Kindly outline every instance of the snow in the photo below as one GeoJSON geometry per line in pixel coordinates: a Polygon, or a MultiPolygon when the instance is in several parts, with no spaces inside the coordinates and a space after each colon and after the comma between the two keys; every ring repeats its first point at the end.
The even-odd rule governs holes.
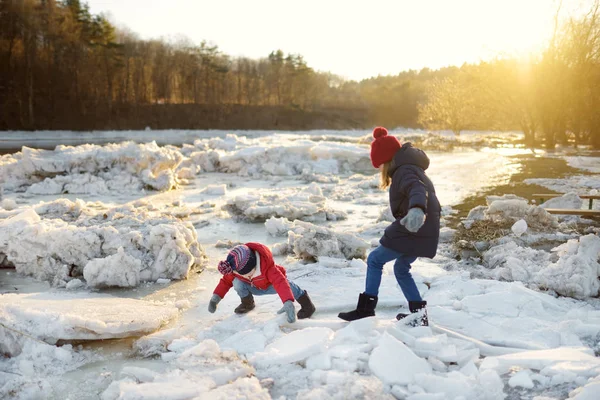
{"type": "MultiPolygon", "coordinates": [[[[520,168],[511,155],[524,153],[523,149],[493,148],[493,144],[513,136],[466,132],[456,139],[451,133],[430,134],[397,130],[403,142],[425,143],[432,162],[428,171],[443,205],[440,251],[434,260],[417,259],[411,271],[423,298],[428,302],[429,327],[412,327],[394,317],[408,307],[394,279],[392,262],[384,267],[376,317],[347,323],[337,318],[337,313],[355,308],[358,294],[364,290],[365,260],[391,219],[386,193],[377,188],[378,176],[368,158],[369,131],[268,132],[180,131],[111,132],[94,134],[61,132],[14,133],[17,139],[43,141],[51,137],[73,145],[80,139],[96,144],[43,151],[29,149],[1,158],[0,261],[16,270],[0,269],[0,352],[10,357],[0,359],[0,398],[200,399],[242,398],[487,400],[597,398],[600,367],[597,355],[600,332],[599,274],[600,230],[590,220],[557,218],[538,207],[515,195],[490,196],[456,229],[447,222],[454,206],[488,186],[506,183],[520,168]],[[256,309],[242,316],[232,312],[240,300],[233,290],[221,301],[215,315],[206,311],[207,303],[220,276],[215,267],[233,245],[250,241],[267,243],[290,278],[309,293],[318,310],[312,318],[291,324],[275,312],[282,306],[278,295],[255,296],[256,309]],[[476,252],[458,259],[455,245],[466,227],[479,230],[480,224],[502,226],[502,234],[494,239],[480,238],[476,252]],[[182,147],[124,142],[145,137],[182,147]]],[[[585,169],[585,175],[547,181],[567,194],[551,207],[575,207],[578,196],[600,186],[595,157],[564,157],[571,167],[585,169]]]]}
{"type": "Polygon", "coordinates": [[[215,399],[246,398],[269,399],[268,393],[253,376],[254,370],[234,352],[222,351],[216,341],[208,339],[201,342],[191,347],[173,351],[174,357],[168,362],[168,370],[162,374],[128,369],[129,376],[133,372],[135,380],[126,377],[120,380],[113,381],[109,387],[102,393],[102,400],[123,399],[215,399]]]}
{"type": "Polygon", "coordinates": [[[197,233],[190,224],[140,207],[130,206],[97,209],[92,205],[79,200],[75,202],[63,199],[31,207],[23,208],[21,212],[0,222],[0,253],[7,255],[7,259],[14,264],[18,273],[32,276],[37,279],[51,282],[54,286],[63,287],[74,277],[83,277],[88,287],[134,287],[144,282],[160,279],[185,279],[191,269],[200,267],[203,263],[204,251],[197,241],[197,233]]]}
{"type": "Polygon", "coordinates": [[[327,200],[322,194],[318,187],[318,194],[315,194],[315,186],[310,186],[293,192],[280,190],[280,189],[269,192],[264,190],[259,194],[252,194],[240,195],[230,199],[224,207],[225,210],[229,211],[232,215],[241,216],[251,221],[259,221],[261,222],[273,217],[316,222],[323,222],[329,220],[340,220],[348,218],[346,213],[337,211],[331,208],[327,204],[327,200]]]}
{"type": "Polygon", "coordinates": [[[564,157],[568,165],[574,168],[584,170],[595,173],[600,173],[600,157],[580,156],[575,157],[564,157]]]}
{"type": "Polygon", "coordinates": [[[209,185],[201,192],[211,195],[225,195],[227,191],[226,186],[227,185],[209,185]]]}
{"type": "Polygon", "coordinates": [[[491,357],[486,358],[481,365],[481,370],[491,369],[500,374],[504,374],[510,371],[511,368],[526,368],[542,372],[542,374],[552,376],[567,375],[571,372],[575,372],[580,375],[587,377],[594,377],[600,375],[600,361],[590,350],[583,348],[576,348],[562,347],[562,348],[524,352],[516,354],[491,357]]]}
{"type": "Polygon", "coordinates": [[[520,246],[515,241],[491,247],[483,256],[488,268],[487,274],[498,279],[513,281],[518,281],[541,288],[550,289],[561,295],[577,298],[586,298],[598,295],[600,287],[598,279],[600,275],[600,265],[597,260],[600,252],[600,238],[592,233],[576,239],[572,239],[548,252],[520,246]],[[490,273],[489,268],[494,268],[490,273]],[[556,261],[552,262],[553,257],[556,261]]]}
{"type": "Polygon", "coordinates": [[[60,340],[90,340],[127,337],[150,333],[158,329],[177,315],[177,308],[158,305],[141,300],[118,298],[107,295],[55,293],[41,293],[39,294],[5,294],[0,297],[0,322],[5,327],[52,344],[60,340]]]}
{"type": "Polygon", "coordinates": [[[558,261],[548,266],[548,268],[541,271],[541,275],[538,279],[541,284],[553,290],[562,295],[578,298],[597,296],[600,286],[598,279],[600,272],[599,256],[600,252],[600,237],[592,234],[581,237],[579,241],[575,240],[571,240],[564,244],[554,249],[560,257],[558,261]]]}
{"type": "Polygon", "coordinates": [[[369,359],[369,367],[373,373],[385,383],[392,385],[394,384],[405,385],[413,382],[415,375],[420,373],[431,374],[432,372],[431,366],[424,359],[417,356],[404,344],[387,333],[383,334],[378,345],[372,353],[369,359]]]}
{"type": "Polygon", "coordinates": [[[0,201],[0,207],[1,207],[6,210],[9,211],[16,209],[18,207],[17,202],[11,199],[2,199],[4,200],[0,201]]]}
{"type": "Polygon", "coordinates": [[[513,387],[522,387],[527,389],[531,389],[534,387],[534,383],[531,378],[531,374],[530,370],[526,369],[518,372],[512,376],[508,382],[509,386],[513,387]]]}
{"type": "Polygon", "coordinates": [[[105,146],[83,145],[74,147],[59,145],[54,151],[40,150],[24,147],[20,154],[0,156],[0,179],[5,191],[26,190],[30,195],[71,193],[80,193],[103,194],[113,191],[137,191],[147,186],[155,190],[168,190],[178,184],[174,172],[183,159],[181,153],[159,146],[155,142],[144,144],[126,142],[121,144],[110,144],[105,146]]]}
{"type": "Polygon", "coordinates": [[[90,287],[134,287],[139,285],[140,281],[141,261],[129,255],[124,253],[123,247],[119,247],[116,254],[102,258],[96,258],[89,261],[85,266],[83,270],[83,276],[90,287]]]}
{"type": "Polygon", "coordinates": [[[307,328],[305,329],[293,332],[277,340],[266,347],[264,352],[257,353],[250,361],[260,365],[265,364],[279,364],[299,362],[319,353],[326,349],[328,342],[332,339],[334,332],[328,328],[307,328]]]}
{"type": "Polygon", "coordinates": [[[570,398],[577,400],[592,400],[596,399],[600,390],[600,377],[597,377],[593,379],[583,387],[578,388],[574,390],[569,395],[570,398]]]}
{"type": "Polygon", "coordinates": [[[573,192],[569,192],[562,196],[550,199],[541,204],[540,207],[545,208],[575,209],[581,209],[583,202],[581,198],[577,194],[573,192]]]}
{"type": "Polygon", "coordinates": [[[527,228],[527,223],[524,219],[520,219],[512,225],[511,230],[515,235],[515,236],[519,237],[524,233],[526,232],[527,228]]]}
{"type": "MultiPolygon", "coordinates": [[[[575,175],[567,177],[568,179],[536,178],[531,178],[524,180],[525,183],[543,186],[556,192],[563,193],[574,192],[580,194],[592,194],[594,190],[600,190],[600,180],[594,175],[575,175]]],[[[600,202],[596,201],[594,203],[596,209],[598,209],[600,202]]]]}
{"type": "Polygon", "coordinates": [[[484,219],[489,219],[493,221],[503,220],[507,219],[515,221],[522,219],[527,223],[527,226],[534,230],[543,230],[557,226],[557,219],[554,215],[548,214],[543,208],[527,204],[526,200],[519,198],[512,198],[508,196],[497,197],[491,196],[486,199],[488,203],[488,207],[484,211],[484,219]]]}
{"type": "Polygon", "coordinates": [[[253,177],[266,175],[283,176],[322,174],[337,174],[355,171],[367,171],[370,167],[370,160],[362,147],[354,144],[334,142],[317,142],[312,140],[281,137],[254,139],[249,139],[232,134],[228,134],[224,139],[218,138],[197,140],[193,143],[197,150],[189,155],[202,169],[209,171],[219,171],[253,177]]]}
{"type": "Polygon", "coordinates": [[[294,253],[298,258],[309,260],[316,259],[325,259],[324,265],[342,267],[349,264],[343,260],[366,259],[366,250],[371,246],[360,238],[350,233],[339,232],[309,223],[296,220],[292,222],[284,218],[271,217],[265,224],[267,232],[273,236],[281,236],[287,234],[288,238],[287,243],[281,244],[277,247],[278,254],[294,253]]]}

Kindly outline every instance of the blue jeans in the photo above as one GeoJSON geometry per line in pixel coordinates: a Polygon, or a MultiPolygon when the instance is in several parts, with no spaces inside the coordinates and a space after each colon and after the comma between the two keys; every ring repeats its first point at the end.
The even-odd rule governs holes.
{"type": "Polygon", "coordinates": [[[413,256],[409,256],[404,254],[380,245],[369,254],[367,261],[367,271],[366,278],[365,293],[372,296],[378,296],[379,286],[380,286],[383,267],[387,262],[395,259],[394,268],[394,273],[397,281],[405,297],[409,301],[422,301],[420,294],[410,272],[411,263],[415,261],[417,257],[413,256]]]}
{"type": "MultiPolygon", "coordinates": [[[[248,283],[241,280],[235,277],[233,281],[233,286],[238,295],[242,298],[246,297],[250,294],[257,295],[257,296],[269,294],[275,294],[277,293],[272,284],[267,289],[263,290],[257,288],[248,283]]],[[[291,288],[293,295],[296,300],[305,294],[305,291],[293,282],[288,280],[288,282],[291,288]]]]}

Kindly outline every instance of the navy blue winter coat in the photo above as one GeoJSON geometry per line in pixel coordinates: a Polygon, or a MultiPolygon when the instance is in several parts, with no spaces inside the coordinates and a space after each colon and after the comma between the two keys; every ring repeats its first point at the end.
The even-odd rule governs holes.
{"type": "Polygon", "coordinates": [[[439,239],[441,206],[437,198],[433,184],[430,179],[426,176],[425,171],[429,166],[430,160],[423,151],[414,147],[409,143],[405,143],[395,154],[389,171],[392,181],[389,191],[389,197],[391,210],[396,220],[386,228],[384,235],[380,241],[383,246],[411,256],[433,258],[436,253],[439,239]],[[424,225],[415,233],[408,231],[404,226],[400,224],[400,220],[407,214],[409,209],[414,207],[419,207],[425,212],[426,218],[424,225]]]}

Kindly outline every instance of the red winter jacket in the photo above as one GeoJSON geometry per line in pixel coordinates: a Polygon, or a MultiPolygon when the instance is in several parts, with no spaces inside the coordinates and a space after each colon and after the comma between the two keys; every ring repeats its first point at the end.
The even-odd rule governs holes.
{"type": "Polygon", "coordinates": [[[269,248],[259,243],[245,243],[250,249],[258,253],[260,260],[260,274],[248,279],[242,276],[232,273],[225,274],[213,292],[223,299],[232,286],[235,278],[248,283],[261,290],[265,290],[272,285],[284,303],[289,300],[294,301],[294,297],[287,279],[285,269],[281,266],[275,264],[272,254],[269,248]]]}

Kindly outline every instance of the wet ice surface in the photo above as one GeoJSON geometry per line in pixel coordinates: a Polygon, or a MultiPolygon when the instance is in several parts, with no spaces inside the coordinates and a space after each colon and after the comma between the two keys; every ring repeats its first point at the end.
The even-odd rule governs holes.
{"type": "MultiPolygon", "coordinates": [[[[364,284],[365,262],[330,253],[315,254],[316,261],[300,262],[293,250],[276,255],[276,261],[287,268],[289,278],[308,291],[318,310],[312,319],[289,324],[276,311],[282,306],[278,296],[256,297],[257,309],[243,317],[232,313],[240,300],[232,290],[212,315],[205,308],[220,276],[214,266],[228,251],[222,244],[255,241],[277,248],[296,243],[287,231],[311,225],[330,230],[333,237],[350,234],[370,245],[376,242],[386,225],[387,194],[376,189],[377,176],[364,173],[364,157],[368,157],[368,147],[353,141],[352,148],[320,140],[319,145],[293,143],[295,151],[309,151],[317,157],[305,165],[301,158],[278,158],[287,168],[252,170],[248,157],[256,157],[258,145],[271,159],[286,153],[269,139],[246,140],[222,136],[222,141],[196,143],[193,149],[183,150],[186,172],[179,188],[163,192],[87,192],[78,194],[46,195],[5,191],[3,219],[59,198],[84,201],[87,209],[100,211],[135,203],[135,217],[146,223],[154,218],[191,225],[208,260],[204,269],[189,270],[187,279],[161,278],[129,288],[91,287],[84,276],[63,278],[64,285],[17,275],[14,270],[0,269],[0,291],[6,301],[0,303],[0,321],[14,331],[1,333],[19,348],[19,355],[0,361],[0,394],[17,398],[67,398],[138,399],[247,398],[305,398],[510,399],[542,397],[566,398],[570,391],[584,399],[597,391],[600,371],[597,357],[600,307],[589,297],[597,287],[582,288],[580,299],[554,296],[533,286],[551,264],[593,274],[594,260],[584,249],[596,249],[592,238],[564,236],[573,241],[548,258],[539,252],[528,258],[524,247],[533,235],[532,226],[520,230],[519,242],[508,241],[489,253],[497,265],[485,279],[471,279],[471,268],[452,259],[451,230],[442,235],[439,254],[434,260],[418,259],[412,271],[420,291],[429,304],[431,327],[412,328],[393,319],[399,310],[407,307],[388,264],[384,271],[376,317],[347,324],[336,317],[338,312],[353,309],[364,284]],[[209,159],[194,153],[213,150],[226,162],[237,163],[231,172],[207,171],[209,159]],[[84,342],[78,341],[118,330],[136,331],[134,338],[84,342]],[[261,214],[249,214],[239,196],[256,196],[261,202],[261,214]],[[353,164],[332,163],[323,148],[335,149],[342,158],[355,153],[353,164]],[[269,217],[309,218],[313,221],[270,221],[269,217]],[[100,298],[117,304],[110,314],[110,302],[104,308],[92,306],[100,298]],[[232,215],[222,207],[237,203],[242,213],[232,215]],[[75,306],[62,308],[52,304],[85,299],[75,306]],[[192,171],[194,156],[206,169],[192,171]],[[86,337],[68,336],[66,331],[84,333],[86,337]],[[56,300],[30,306],[28,301],[56,300]],[[346,218],[326,218],[334,212],[346,218]],[[60,347],[46,344],[58,338],[60,347]],[[142,329],[156,332],[143,337],[142,329]]],[[[504,183],[517,167],[502,151],[427,152],[432,160],[429,172],[443,205],[450,206],[489,185],[504,183]]],[[[118,271],[121,261],[91,264],[99,271],[118,271]]],[[[548,234],[557,236],[563,226],[557,224],[548,234]]],[[[586,167],[592,164],[580,159],[569,162],[586,167]]],[[[55,215],[60,220],[74,219],[72,215],[55,215]]],[[[494,209],[507,210],[497,203],[494,209]]]]}

